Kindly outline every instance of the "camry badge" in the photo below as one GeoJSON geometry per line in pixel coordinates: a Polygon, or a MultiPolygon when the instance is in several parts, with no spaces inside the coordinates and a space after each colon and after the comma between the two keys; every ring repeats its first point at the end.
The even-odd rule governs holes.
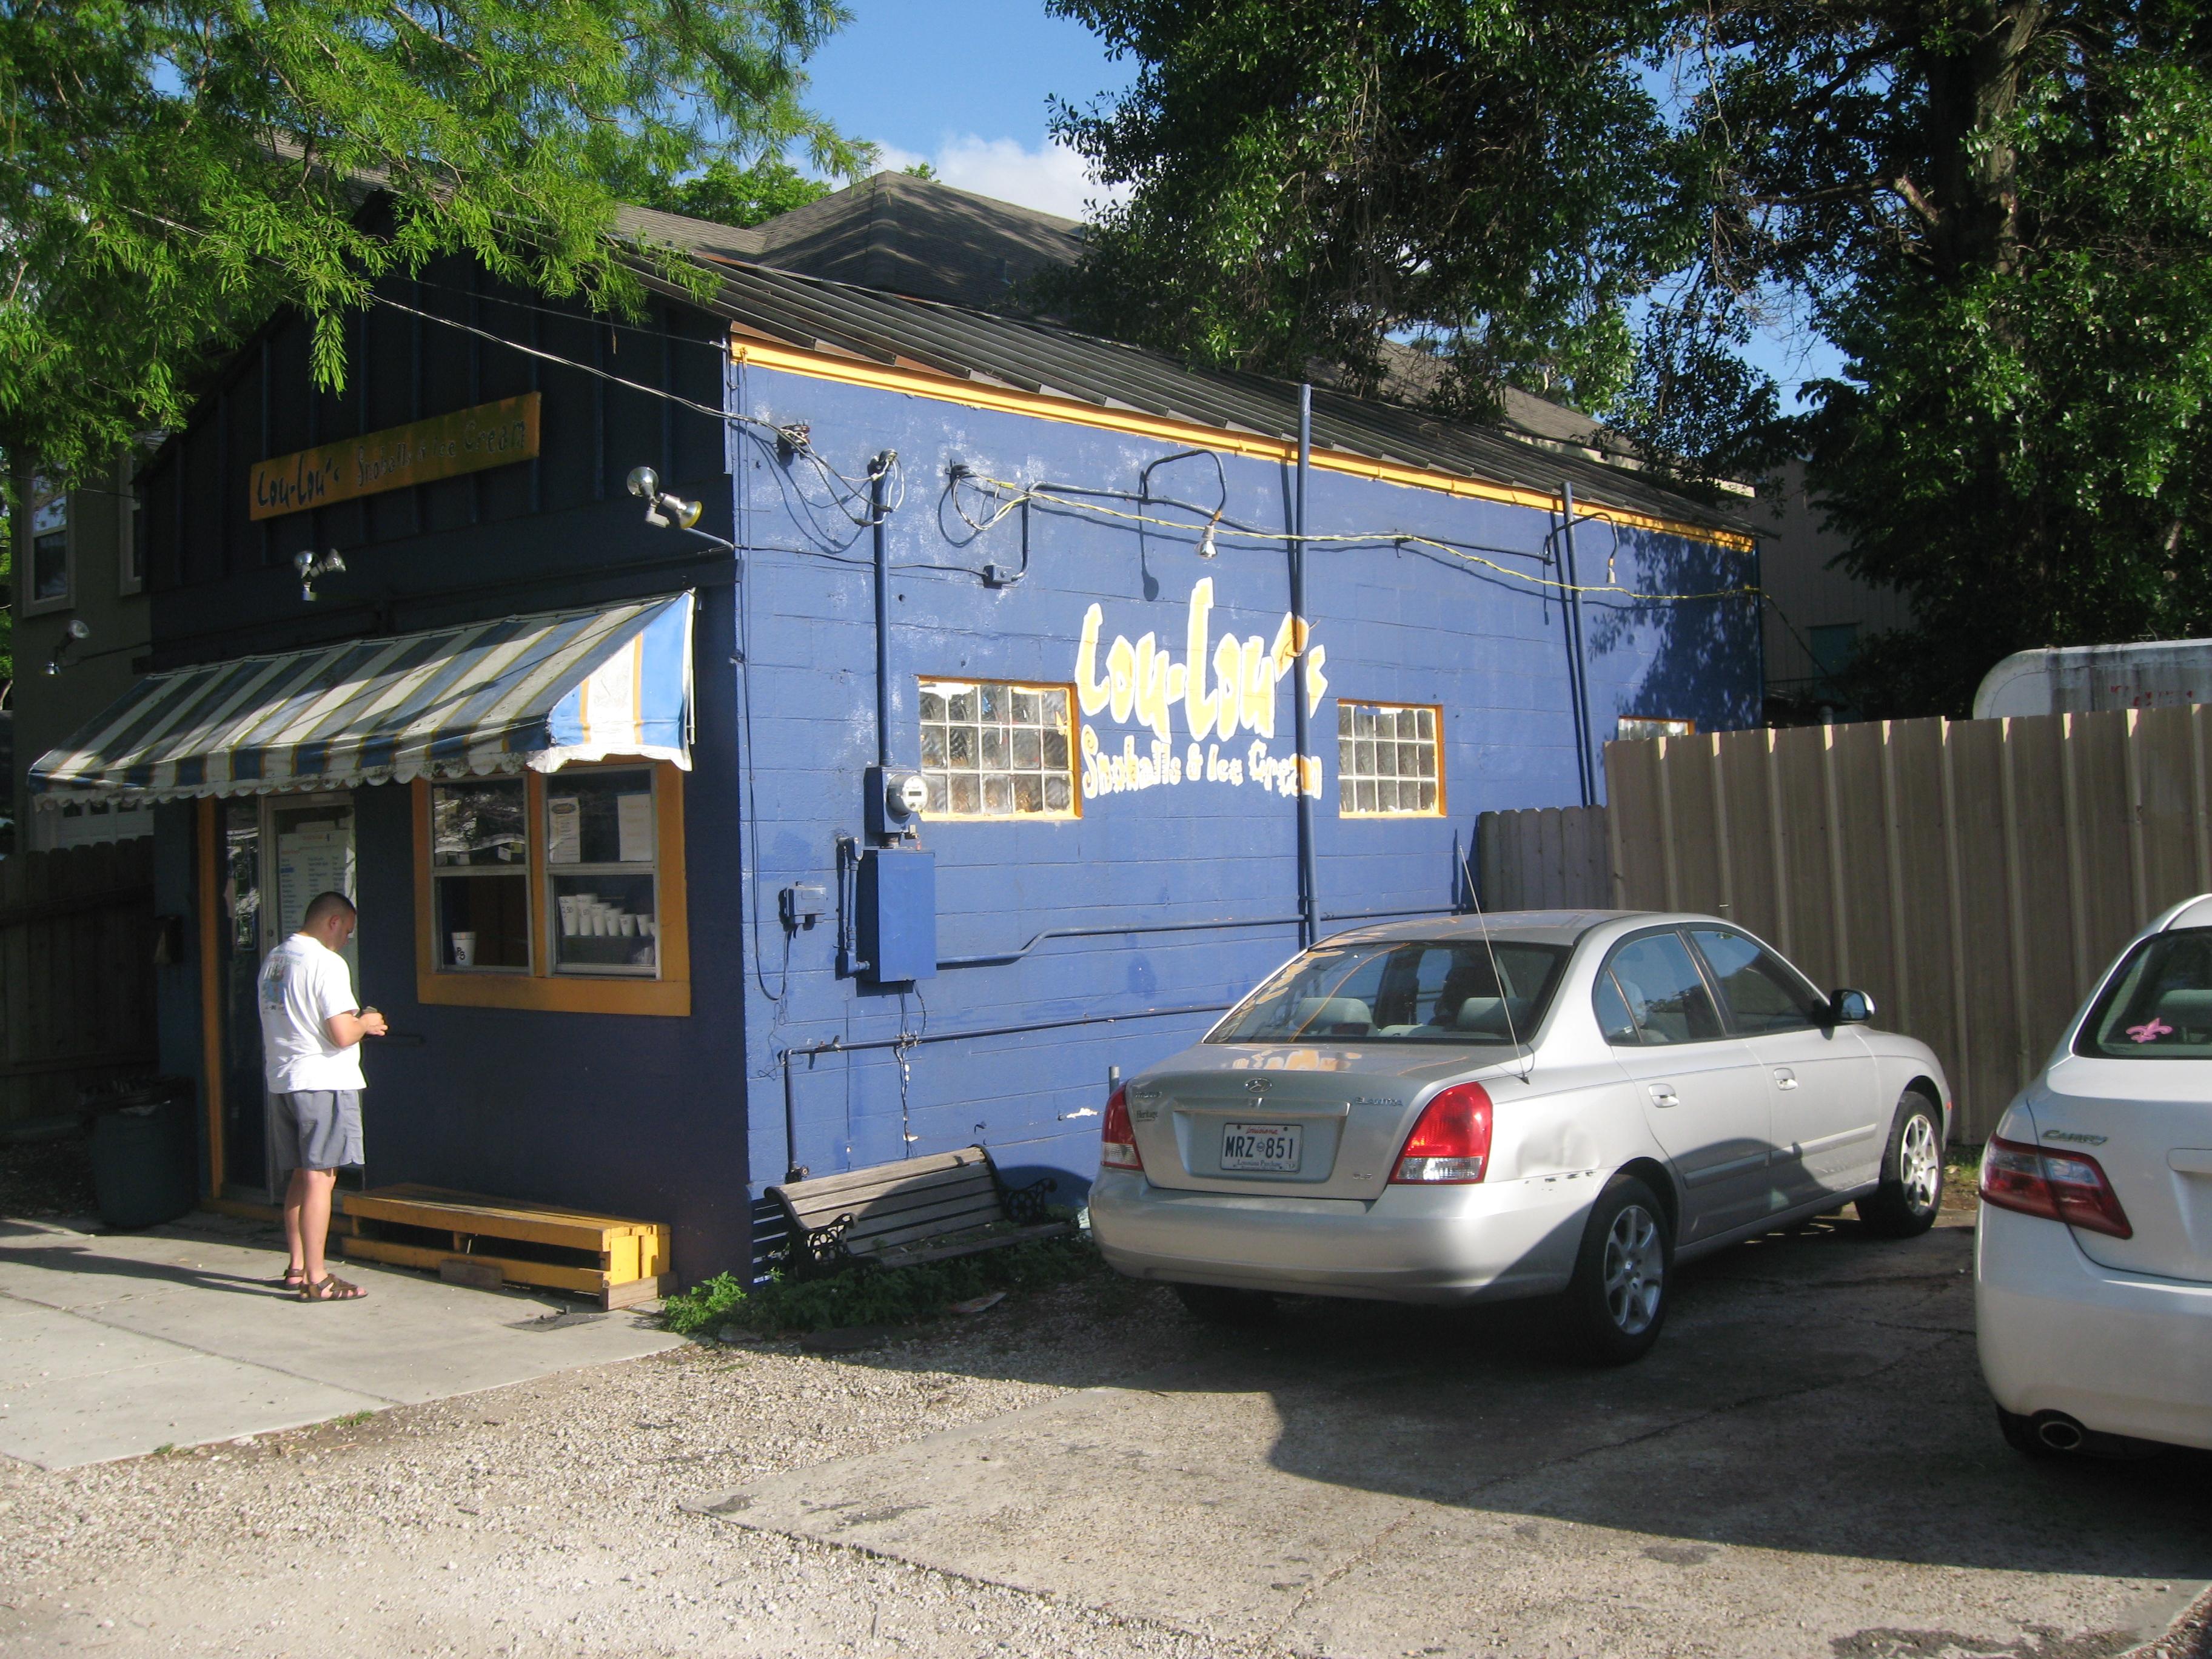
{"type": "Polygon", "coordinates": [[[2061,1141],[2095,1146],[2105,1145],[2109,1138],[2105,1135],[2062,1130],[2045,1131],[2042,1138],[2047,1141],[2061,1141]]]}

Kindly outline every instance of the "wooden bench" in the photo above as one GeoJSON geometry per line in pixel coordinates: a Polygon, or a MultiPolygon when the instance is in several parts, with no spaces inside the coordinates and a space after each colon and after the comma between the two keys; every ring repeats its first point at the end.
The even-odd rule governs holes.
{"type": "Polygon", "coordinates": [[[766,1194],[781,1209],[790,1231],[784,1256],[785,1269],[799,1276],[833,1272],[852,1265],[913,1266],[1066,1232],[1072,1224],[1045,1217],[1048,1179],[1011,1191],[1003,1185],[988,1151],[980,1144],[954,1152],[767,1188],[766,1194]]]}
{"type": "Polygon", "coordinates": [[[674,1288],[666,1225],[579,1212],[563,1206],[483,1196],[406,1183],[342,1196],[342,1207],[356,1231],[344,1244],[346,1256],[447,1273],[464,1282],[489,1281],[495,1269],[499,1280],[593,1296],[609,1310],[660,1297],[674,1288]]]}

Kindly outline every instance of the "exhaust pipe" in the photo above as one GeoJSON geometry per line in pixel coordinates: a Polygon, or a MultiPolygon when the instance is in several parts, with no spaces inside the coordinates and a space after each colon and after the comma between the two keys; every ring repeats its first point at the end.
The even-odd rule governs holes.
{"type": "Polygon", "coordinates": [[[2081,1449],[2087,1437],[2086,1432],[2077,1421],[2061,1413],[2049,1413],[2039,1415],[2034,1427],[2037,1437],[2044,1445],[2055,1451],[2067,1453],[2081,1449]]]}

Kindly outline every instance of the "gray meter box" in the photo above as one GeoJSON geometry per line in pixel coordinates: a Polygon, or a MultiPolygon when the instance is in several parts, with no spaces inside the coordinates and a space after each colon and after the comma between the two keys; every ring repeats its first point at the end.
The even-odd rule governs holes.
{"type": "Polygon", "coordinates": [[[858,951],[864,964],[863,977],[878,983],[902,982],[935,976],[937,957],[937,918],[933,852],[910,848],[873,848],[862,853],[857,883],[858,951]]]}

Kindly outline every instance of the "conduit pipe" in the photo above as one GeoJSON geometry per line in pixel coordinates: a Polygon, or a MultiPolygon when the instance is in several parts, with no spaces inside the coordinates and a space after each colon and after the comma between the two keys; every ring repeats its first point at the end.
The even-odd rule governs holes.
{"type": "Polygon", "coordinates": [[[1304,637],[1294,637],[1293,679],[1294,778],[1302,948],[1310,948],[1317,941],[1319,923],[1312,798],[1306,787],[1305,764],[1310,738],[1308,690],[1308,659],[1311,642],[1307,621],[1304,580],[1304,560],[1311,438],[1311,385],[1300,384],[1298,441],[1294,506],[1294,534],[1291,541],[1290,600],[1294,635],[1304,630],[1304,637]]]}

